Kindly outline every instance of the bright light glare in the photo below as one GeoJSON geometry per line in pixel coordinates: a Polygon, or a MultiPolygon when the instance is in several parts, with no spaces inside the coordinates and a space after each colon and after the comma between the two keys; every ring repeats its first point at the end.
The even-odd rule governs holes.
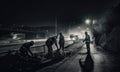
{"type": "Polygon", "coordinates": [[[90,24],[91,20],[90,19],[86,19],[85,22],[86,24],[90,24]]]}
{"type": "Polygon", "coordinates": [[[93,20],[93,24],[94,24],[98,21],[95,20],[93,20]]]}
{"type": "Polygon", "coordinates": [[[17,39],[17,34],[13,34],[13,39],[17,39]]]}

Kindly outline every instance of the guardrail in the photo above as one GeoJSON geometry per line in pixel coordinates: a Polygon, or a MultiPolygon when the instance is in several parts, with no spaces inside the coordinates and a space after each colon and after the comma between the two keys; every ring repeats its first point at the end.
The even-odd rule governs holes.
{"type": "MultiPolygon", "coordinates": [[[[45,44],[40,44],[42,45],[36,46],[31,47],[31,49],[33,52],[34,53],[40,53],[41,52],[45,54],[47,51],[47,49],[45,48],[47,48],[45,44]],[[35,51],[37,52],[34,52],[35,51]]],[[[15,52],[19,50],[18,49],[17,47],[16,49],[4,51],[0,52],[0,56],[3,55],[7,54],[11,52],[15,52]]],[[[66,43],[65,49],[67,47],[70,47],[68,46],[74,43],[72,42],[70,43],[66,43]]]]}
{"type": "MultiPolygon", "coordinates": [[[[10,50],[6,51],[0,52],[0,56],[2,56],[8,54],[17,52],[19,50],[10,50]]],[[[31,47],[31,49],[38,49],[39,46],[39,49],[41,49],[42,49],[44,54],[46,53],[46,48],[45,50],[46,46],[45,44],[43,45],[37,46],[35,47],[31,47]]],[[[38,50],[40,51],[41,51],[41,50],[38,50]]]]}
{"type": "Polygon", "coordinates": [[[41,50],[39,50],[39,49],[42,49],[43,50],[43,53],[46,53],[46,45],[44,44],[39,46],[31,47],[31,49],[36,49],[36,52],[37,50],[41,51],[41,50]],[[38,49],[39,48],[39,49],[38,49]]]}

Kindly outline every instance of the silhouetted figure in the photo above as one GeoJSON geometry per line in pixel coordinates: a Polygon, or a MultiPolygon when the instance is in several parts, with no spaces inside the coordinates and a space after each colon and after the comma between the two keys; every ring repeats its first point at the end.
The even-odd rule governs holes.
{"type": "Polygon", "coordinates": [[[21,55],[25,57],[29,57],[30,55],[29,54],[31,54],[32,57],[33,55],[33,54],[31,50],[30,49],[31,45],[32,47],[34,43],[33,41],[25,43],[20,47],[20,49],[19,50],[21,55]]]}
{"type": "Polygon", "coordinates": [[[82,72],[93,72],[94,66],[94,62],[90,54],[91,53],[89,53],[86,58],[84,62],[82,62],[80,58],[79,63],[82,70],[82,72]]]}
{"type": "Polygon", "coordinates": [[[58,50],[57,39],[56,41],[57,37],[58,36],[53,36],[55,37],[51,37],[47,39],[46,44],[46,45],[48,49],[48,55],[51,57],[53,57],[53,50],[52,45],[55,44],[58,50]]]}
{"type": "Polygon", "coordinates": [[[62,33],[60,33],[59,42],[60,50],[61,48],[64,54],[64,44],[65,42],[64,37],[62,33]]]}
{"type": "Polygon", "coordinates": [[[86,36],[84,40],[83,39],[83,43],[85,41],[87,49],[87,53],[90,53],[90,37],[87,32],[85,32],[85,36],[86,36]]]}

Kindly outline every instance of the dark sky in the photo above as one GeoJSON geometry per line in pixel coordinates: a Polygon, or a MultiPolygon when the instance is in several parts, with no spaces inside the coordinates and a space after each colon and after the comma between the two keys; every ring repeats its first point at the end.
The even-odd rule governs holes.
{"type": "Polygon", "coordinates": [[[96,17],[105,12],[105,10],[109,8],[111,5],[112,7],[113,2],[115,2],[115,0],[111,1],[113,0],[84,0],[74,1],[76,0],[70,1],[71,0],[65,1],[66,0],[62,1],[63,0],[59,1],[58,0],[52,1],[50,0],[46,1],[48,0],[30,1],[31,0],[27,1],[15,0],[10,0],[6,1],[4,0],[0,5],[1,5],[0,8],[1,13],[0,16],[1,19],[0,24],[21,24],[34,25],[38,26],[36,25],[49,24],[54,24],[55,18],[56,16],[58,20],[58,23],[69,23],[74,21],[83,20],[81,19],[87,16],[92,16],[96,17]]]}

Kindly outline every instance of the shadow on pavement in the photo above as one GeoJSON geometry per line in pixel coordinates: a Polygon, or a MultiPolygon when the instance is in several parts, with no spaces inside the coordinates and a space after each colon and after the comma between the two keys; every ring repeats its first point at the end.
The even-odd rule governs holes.
{"type": "Polygon", "coordinates": [[[82,72],[93,72],[94,68],[94,62],[90,54],[91,53],[88,53],[84,62],[81,61],[81,59],[79,59],[79,64],[81,68],[82,72]]]}
{"type": "Polygon", "coordinates": [[[52,65],[59,62],[64,59],[64,56],[57,52],[55,53],[55,57],[50,59],[47,59],[47,61],[42,62],[40,58],[34,57],[30,57],[26,59],[27,58],[21,58],[20,56],[16,55],[14,55],[10,54],[0,58],[0,72],[36,72],[36,71],[48,66],[52,65]]]}

